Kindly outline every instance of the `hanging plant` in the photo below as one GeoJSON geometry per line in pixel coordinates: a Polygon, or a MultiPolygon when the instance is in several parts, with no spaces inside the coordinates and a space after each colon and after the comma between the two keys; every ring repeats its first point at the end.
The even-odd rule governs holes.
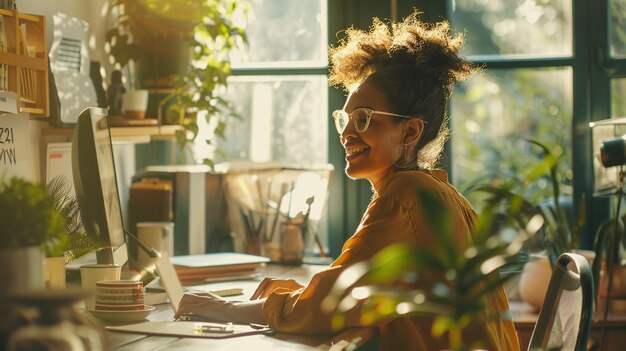
{"type": "MultiPolygon", "coordinates": [[[[105,49],[116,63],[123,67],[130,62],[143,62],[152,66],[156,72],[154,76],[136,83],[150,89],[165,89],[172,92],[161,100],[163,111],[159,111],[169,123],[179,124],[183,128],[175,133],[177,142],[181,149],[196,139],[199,130],[197,118],[202,115],[212,130],[210,134],[223,139],[225,128],[230,118],[239,118],[230,102],[222,97],[227,86],[227,78],[231,75],[230,53],[236,49],[242,50],[247,40],[244,28],[240,25],[235,23],[234,18],[241,17],[242,24],[250,8],[244,0],[115,0],[111,6],[111,11],[117,18],[117,26],[107,32],[105,49]],[[165,64],[159,66],[159,62],[167,55],[177,55],[180,59],[179,66],[178,71],[170,74],[172,68],[165,64]],[[175,45],[184,44],[182,48],[168,45],[175,45]],[[169,99],[169,105],[162,104],[169,99]]],[[[203,163],[212,166],[214,161],[207,159],[203,163]]],[[[207,140],[208,144],[213,144],[213,140],[207,140]]]]}

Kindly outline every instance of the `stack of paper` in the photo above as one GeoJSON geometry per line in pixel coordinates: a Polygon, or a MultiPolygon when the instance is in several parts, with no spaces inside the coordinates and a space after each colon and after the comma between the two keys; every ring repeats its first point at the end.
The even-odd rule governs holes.
{"type": "Polygon", "coordinates": [[[267,257],[238,253],[214,253],[202,255],[192,255],[171,257],[171,261],[181,282],[184,286],[205,284],[209,282],[252,279],[258,277],[265,267],[266,263],[270,261],[267,257]]]}

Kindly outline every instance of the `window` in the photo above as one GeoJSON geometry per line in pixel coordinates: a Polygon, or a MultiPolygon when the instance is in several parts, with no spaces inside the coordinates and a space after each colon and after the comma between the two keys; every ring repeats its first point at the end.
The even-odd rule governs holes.
{"type": "Polygon", "coordinates": [[[328,163],[328,131],[327,37],[327,13],[325,0],[250,0],[251,10],[247,28],[249,46],[245,52],[236,53],[232,58],[233,72],[225,98],[235,104],[237,113],[243,118],[229,121],[224,140],[220,140],[217,145],[223,153],[222,161],[233,161],[245,160],[257,162],[275,162],[293,165],[305,165],[328,163]]]}
{"type": "MultiPolygon", "coordinates": [[[[532,139],[551,146],[563,146],[565,155],[560,164],[565,181],[571,183],[573,177],[571,158],[571,133],[573,122],[573,40],[572,3],[567,1],[553,0],[539,2],[526,0],[505,1],[453,0],[449,2],[449,18],[455,31],[466,31],[466,43],[462,53],[471,60],[485,64],[488,69],[457,89],[450,106],[452,136],[450,145],[452,152],[451,170],[455,184],[461,191],[474,183],[520,178],[538,158],[537,151],[524,139],[532,139]],[[560,60],[556,65],[554,59],[560,60]]],[[[531,185],[525,194],[532,200],[548,199],[552,191],[550,183],[547,179],[531,185]]]]}
{"type": "Polygon", "coordinates": [[[626,116],[626,78],[624,78],[624,67],[626,63],[626,0],[610,0],[609,13],[610,56],[614,61],[615,70],[618,76],[621,71],[621,77],[616,77],[611,80],[611,117],[626,116]]]}
{"type": "MultiPolygon", "coordinates": [[[[231,57],[233,71],[229,79],[224,98],[233,104],[240,118],[230,118],[227,122],[224,139],[217,139],[217,152],[214,157],[215,162],[228,162],[249,161],[257,163],[269,163],[297,167],[317,166],[328,164],[328,122],[328,69],[327,0],[249,0],[250,8],[246,29],[248,40],[247,50],[234,53],[231,57]]],[[[323,246],[327,246],[327,221],[323,213],[316,230],[323,246]]],[[[200,134],[196,142],[209,156],[212,151],[205,143],[206,135],[200,134]]],[[[314,251],[312,236],[307,235],[307,250],[314,251]]],[[[297,189],[292,188],[288,203],[291,209],[291,197],[297,189]]],[[[314,213],[310,218],[317,221],[314,213]]]]}
{"type": "Polygon", "coordinates": [[[626,0],[611,0],[609,10],[610,22],[609,26],[610,44],[610,50],[611,56],[621,58],[626,58],[626,0]]]}
{"type": "MultiPolygon", "coordinates": [[[[572,67],[560,67],[558,68],[523,68],[489,69],[485,73],[472,78],[467,85],[457,90],[451,104],[451,128],[453,132],[451,140],[451,150],[454,158],[451,167],[456,185],[460,190],[466,189],[475,182],[483,183],[496,180],[509,180],[519,178],[538,161],[538,157],[532,156],[538,151],[524,139],[531,139],[552,145],[565,146],[566,154],[562,161],[561,170],[566,171],[567,179],[572,180],[571,159],[571,141],[572,113],[572,67]]],[[[525,194],[532,200],[548,199],[552,193],[550,182],[546,179],[535,184],[530,184],[525,194]]]]}
{"type": "MultiPolygon", "coordinates": [[[[578,203],[584,202],[587,229],[582,237],[581,246],[586,249],[592,246],[594,230],[609,214],[608,200],[592,198],[593,189],[591,142],[588,122],[626,115],[626,23],[626,0],[602,0],[591,2],[580,0],[565,1],[561,0],[447,0],[445,15],[451,21],[454,31],[467,31],[466,47],[463,52],[469,59],[486,66],[486,71],[458,88],[451,102],[450,110],[452,130],[450,166],[454,183],[462,190],[490,170],[489,180],[519,175],[533,159],[522,139],[528,138],[563,147],[565,158],[560,164],[562,180],[572,186],[565,189],[578,203]]],[[[544,199],[550,190],[547,181],[528,189],[526,196],[544,199]]]]}
{"type": "Polygon", "coordinates": [[[542,57],[559,57],[572,55],[572,7],[570,1],[556,0],[537,1],[527,0],[498,0],[494,1],[478,0],[449,0],[449,14],[448,18],[456,29],[460,31],[467,30],[466,43],[464,54],[474,58],[489,57],[500,60],[517,58],[542,57]]]}
{"type": "Polygon", "coordinates": [[[611,115],[614,117],[622,117],[626,116],[626,78],[617,78],[611,80],[611,115]]]}

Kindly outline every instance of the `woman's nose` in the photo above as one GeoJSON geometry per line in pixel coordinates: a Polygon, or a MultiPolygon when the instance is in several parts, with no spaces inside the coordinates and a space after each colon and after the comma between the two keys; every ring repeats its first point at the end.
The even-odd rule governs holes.
{"type": "Polygon", "coordinates": [[[354,125],[354,123],[352,119],[350,118],[347,123],[346,126],[342,132],[341,135],[342,140],[345,139],[346,139],[350,136],[356,136],[358,133],[354,125]]]}

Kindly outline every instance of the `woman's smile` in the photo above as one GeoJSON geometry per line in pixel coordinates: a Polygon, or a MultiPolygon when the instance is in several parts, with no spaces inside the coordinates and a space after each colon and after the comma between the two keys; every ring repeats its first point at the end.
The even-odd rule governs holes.
{"type": "Polygon", "coordinates": [[[369,149],[369,147],[361,146],[346,146],[345,149],[347,158],[350,157],[359,155],[368,151],[369,149]]]}

